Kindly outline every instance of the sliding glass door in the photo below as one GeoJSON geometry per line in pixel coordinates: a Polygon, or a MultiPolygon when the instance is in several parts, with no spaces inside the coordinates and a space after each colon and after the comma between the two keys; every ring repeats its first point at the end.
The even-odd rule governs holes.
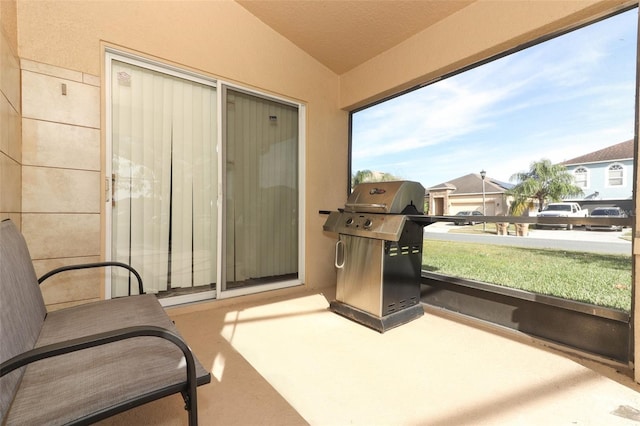
{"type": "MultiPolygon", "coordinates": [[[[156,293],[164,305],[221,297],[227,297],[301,284],[304,278],[301,236],[303,197],[301,193],[301,137],[304,133],[304,106],[242,89],[161,64],[113,52],[107,52],[108,86],[107,143],[107,259],[130,264],[141,273],[146,293],[156,293]]],[[[107,297],[122,297],[138,291],[125,270],[114,270],[107,275],[107,297]]]]}

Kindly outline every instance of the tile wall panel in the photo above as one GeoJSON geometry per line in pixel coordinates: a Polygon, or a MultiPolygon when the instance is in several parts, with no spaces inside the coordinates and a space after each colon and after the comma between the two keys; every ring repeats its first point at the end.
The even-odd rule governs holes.
{"type": "Polygon", "coordinates": [[[6,214],[11,213],[21,213],[21,165],[0,151],[0,212],[4,212],[2,219],[7,218],[6,214]]]}
{"type": "Polygon", "coordinates": [[[83,82],[83,73],[79,71],[71,70],[47,64],[22,58],[21,63],[21,67],[23,71],[31,71],[35,73],[72,81],[79,82],[83,82]]]}
{"type": "Polygon", "coordinates": [[[63,213],[67,212],[82,213],[100,213],[100,172],[90,171],[28,166],[24,165],[22,169],[22,207],[24,212],[31,213],[63,213]]]}
{"type": "Polygon", "coordinates": [[[21,162],[22,156],[20,138],[21,123],[19,114],[8,101],[4,94],[0,92],[0,123],[3,123],[0,126],[0,151],[3,152],[18,162],[21,162]]]}
{"type": "Polygon", "coordinates": [[[22,127],[23,165],[41,166],[100,171],[100,129],[76,126],[31,119],[23,119],[22,127]]]}
{"type": "MultiPolygon", "coordinates": [[[[97,268],[63,272],[47,279],[41,286],[45,303],[50,306],[54,305],[67,303],[71,300],[96,300],[102,297],[102,278],[106,271],[106,268],[97,268]]],[[[36,271],[36,275],[40,277],[53,269],[74,264],[91,263],[100,261],[99,257],[80,257],[75,258],[44,260],[38,260],[34,261],[34,267],[36,271]]]]}
{"type": "Polygon", "coordinates": [[[22,230],[31,252],[32,259],[36,260],[73,257],[99,256],[101,247],[100,222],[100,216],[96,214],[50,214],[22,213],[22,230]]]}
{"type": "MultiPolygon", "coordinates": [[[[100,77],[27,60],[22,60],[22,115],[21,119],[22,147],[22,231],[29,246],[38,276],[58,266],[99,261],[101,252],[101,147],[100,124],[100,77]]],[[[50,279],[42,288],[48,310],[53,310],[103,298],[103,270],[68,272],[50,279]]]]}
{"type": "Polygon", "coordinates": [[[83,73],[82,78],[82,82],[99,87],[101,84],[100,77],[89,74],[83,73]]]}
{"type": "Polygon", "coordinates": [[[15,112],[11,106],[7,99],[1,91],[0,94],[0,151],[9,155],[9,146],[10,142],[8,125],[11,112],[15,112]]]}
{"type": "Polygon", "coordinates": [[[22,217],[22,213],[12,213],[4,212],[0,211],[0,220],[11,219],[19,230],[21,230],[22,217]]]}
{"type": "Polygon", "coordinates": [[[22,111],[23,117],[96,128],[100,127],[100,91],[99,87],[70,80],[23,70],[22,75],[22,85],[23,89],[22,100],[22,111]]]}

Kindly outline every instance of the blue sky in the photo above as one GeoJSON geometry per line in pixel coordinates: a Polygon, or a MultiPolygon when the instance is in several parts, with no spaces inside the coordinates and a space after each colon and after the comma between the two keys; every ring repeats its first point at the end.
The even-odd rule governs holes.
{"type": "Polygon", "coordinates": [[[465,72],[356,113],[353,118],[353,155],[352,171],[369,170],[391,173],[403,179],[416,180],[428,187],[485,169],[489,177],[507,182],[514,173],[528,170],[531,162],[546,158],[554,162],[561,162],[633,138],[634,128],[635,69],[638,11],[635,9],[465,72]]]}

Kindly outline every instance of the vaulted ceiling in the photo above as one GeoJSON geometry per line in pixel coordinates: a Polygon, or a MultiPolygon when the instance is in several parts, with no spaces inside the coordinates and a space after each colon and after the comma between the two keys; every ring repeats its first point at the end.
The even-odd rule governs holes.
{"type": "Polygon", "coordinates": [[[259,19],[302,49],[336,73],[341,74],[348,71],[455,13],[477,0],[320,0],[235,0],[243,7],[259,19]]]}

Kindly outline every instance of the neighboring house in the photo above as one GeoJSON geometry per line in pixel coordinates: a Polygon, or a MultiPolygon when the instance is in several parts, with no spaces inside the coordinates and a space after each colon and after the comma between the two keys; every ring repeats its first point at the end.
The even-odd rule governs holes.
{"type": "Polygon", "coordinates": [[[480,174],[472,173],[434,186],[427,189],[427,195],[429,210],[429,214],[438,215],[454,215],[461,211],[476,210],[481,212],[488,216],[506,215],[508,211],[508,199],[504,192],[514,186],[485,176],[483,189],[483,180],[480,174]],[[484,209],[483,206],[483,193],[484,195],[484,209]]]}
{"type": "Polygon", "coordinates": [[[560,163],[574,176],[576,184],[585,192],[583,198],[576,201],[587,200],[619,200],[632,198],[633,180],[634,140],[628,140],[560,163]]]}

